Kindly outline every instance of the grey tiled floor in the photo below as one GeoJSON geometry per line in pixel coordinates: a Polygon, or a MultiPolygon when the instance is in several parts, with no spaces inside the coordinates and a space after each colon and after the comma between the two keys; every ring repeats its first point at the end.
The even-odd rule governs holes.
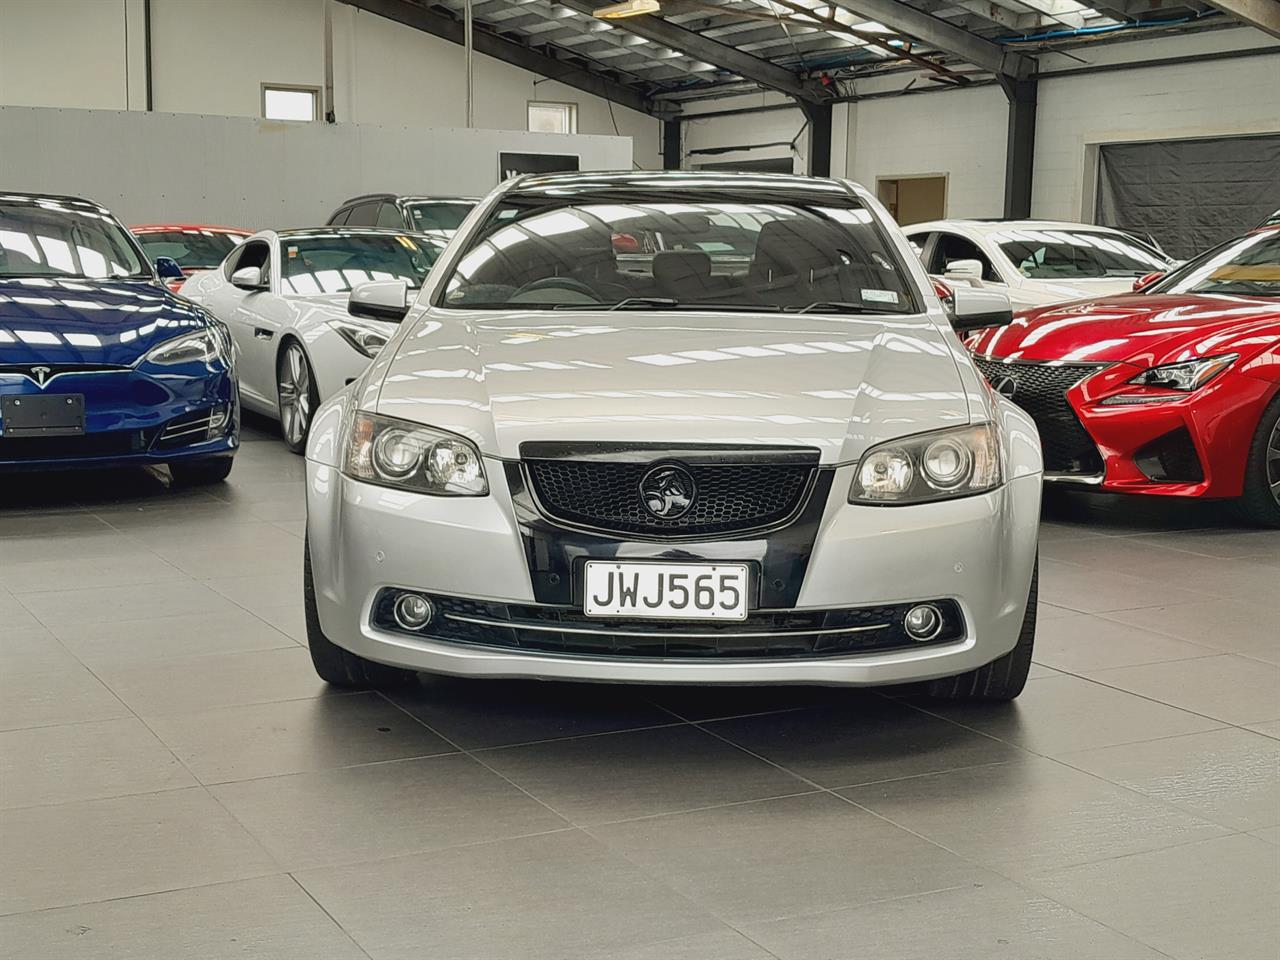
{"type": "Polygon", "coordinates": [[[1280,533],[1244,529],[1218,507],[1055,497],[1043,523],[1041,623],[1035,677],[1013,707],[942,706],[870,692],[597,687],[426,679],[409,694],[333,693],[315,678],[301,644],[302,462],[260,431],[251,430],[229,484],[200,491],[170,490],[162,473],[136,472],[0,481],[0,792],[0,959],[51,960],[82,958],[398,958],[716,960],[875,958],[1054,960],[1274,960],[1280,948],[1280,533]]]}

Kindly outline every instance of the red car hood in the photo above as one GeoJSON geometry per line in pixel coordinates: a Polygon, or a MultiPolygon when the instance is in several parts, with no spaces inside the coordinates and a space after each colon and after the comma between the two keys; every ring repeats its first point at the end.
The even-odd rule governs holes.
{"type": "Polygon", "coordinates": [[[984,329],[965,341],[976,355],[1032,361],[1133,362],[1143,366],[1184,355],[1204,356],[1227,350],[1227,343],[1243,337],[1280,337],[1280,301],[1216,295],[1151,295],[1129,294],[1075,302],[1023,312],[1008,326],[984,329]]]}

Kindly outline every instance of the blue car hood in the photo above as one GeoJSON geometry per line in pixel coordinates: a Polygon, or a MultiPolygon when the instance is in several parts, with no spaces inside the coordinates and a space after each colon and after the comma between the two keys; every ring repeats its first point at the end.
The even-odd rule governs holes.
{"type": "Polygon", "coordinates": [[[39,279],[0,280],[0,365],[34,363],[131,365],[158,344],[187,332],[208,326],[207,315],[199,308],[157,284],[136,281],[39,279]]]}

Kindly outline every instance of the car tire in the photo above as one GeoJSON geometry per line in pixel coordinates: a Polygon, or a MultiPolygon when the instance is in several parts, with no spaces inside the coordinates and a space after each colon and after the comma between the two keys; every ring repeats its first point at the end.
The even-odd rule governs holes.
{"type": "Polygon", "coordinates": [[[311,422],[319,403],[319,396],[315,383],[314,371],[304,350],[297,340],[290,338],[284,342],[278,355],[276,367],[279,411],[282,438],[289,449],[296,454],[304,455],[311,422]]]}
{"type": "Polygon", "coordinates": [[[373,688],[390,689],[407,687],[416,683],[416,672],[378,663],[358,656],[333,643],[323,633],[317,609],[308,540],[304,545],[304,615],[309,651],[316,673],[330,685],[347,688],[373,688]]]}
{"type": "Polygon", "coordinates": [[[1246,467],[1244,490],[1238,502],[1241,513],[1251,522],[1267,526],[1280,527],[1280,491],[1272,485],[1280,483],[1280,393],[1264,409],[1250,447],[1246,467]]]}
{"type": "Polygon", "coordinates": [[[185,486],[208,485],[224,481],[231,472],[234,461],[230,456],[219,457],[169,463],[169,469],[175,484],[185,486]]]}
{"type": "Polygon", "coordinates": [[[1023,691],[1030,669],[1036,629],[1038,593],[1038,559],[1032,576],[1024,618],[1016,645],[1011,651],[993,662],[975,670],[953,677],[936,680],[928,683],[926,694],[934,699],[1002,702],[1014,700],[1023,691]]]}

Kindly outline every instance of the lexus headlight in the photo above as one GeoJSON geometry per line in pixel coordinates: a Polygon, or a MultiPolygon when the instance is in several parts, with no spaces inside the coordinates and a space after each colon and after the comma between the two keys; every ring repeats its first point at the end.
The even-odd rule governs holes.
{"type": "Polygon", "coordinates": [[[952,428],[886,442],[868,450],[858,465],[849,494],[850,503],[894,505],[942,500],[974,495],[1000,486],[1002,475],[998,430],[993,422],[958,428],[952,428]]]}
{"type": "Polygon", "coordinates": [[[373,358],[389,340],[389,336],[372,328],[339,320],[332,320],[328,323],[352,347],[369,358],[373,358]]]}
{"type": "Polygon", "coordinates": [[[479,451],[471,442],[459,436],[405,421],[358,411],[353,416],[344,458],[344,472],[351,477],[377,484],[441,496],[483,496],[489,491],[479,451]]]}
{"type": "Polygon", "coordinates": [[[142,362],[163,365],[175,365],[196,362],[210,363],[216,360],[220,360],[230,367],[231,353],[229,342],[215,328],[206,328],[190,333],[184,334],[162,343],[152,349],[143,357],[142,362]]]}
{"type": "Polygon", "coordinates": [[[1155,387],[1188,392],[1199,389],[1228,367],[1237,359],[1237,355],[1231,354],[1208,358],[1202,358],[1154,367],[1144,371],[1127,382],[1134,385],[1155,387]]]}

